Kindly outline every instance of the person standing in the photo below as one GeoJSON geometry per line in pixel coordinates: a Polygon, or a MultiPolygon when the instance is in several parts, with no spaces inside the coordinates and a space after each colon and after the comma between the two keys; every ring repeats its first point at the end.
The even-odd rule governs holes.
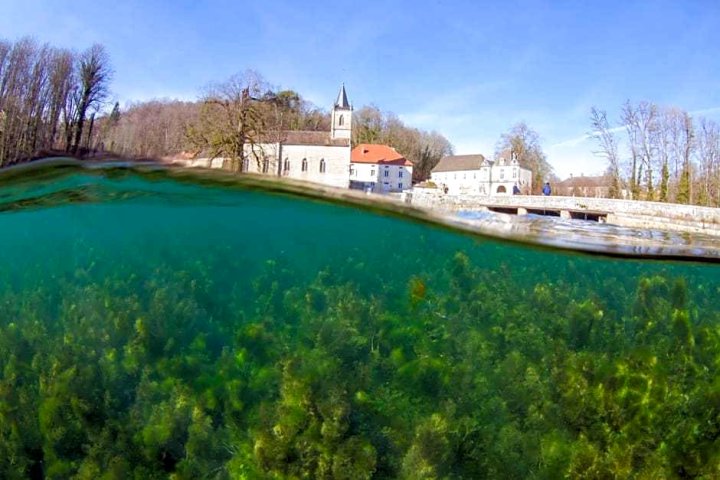
{"type": "Polygon", "coordinates": [[[552,190],[551,189],[549,182],[545,182],[545,183],[542,190],[543,195],[547,196],[551,195],[552,190]]]}

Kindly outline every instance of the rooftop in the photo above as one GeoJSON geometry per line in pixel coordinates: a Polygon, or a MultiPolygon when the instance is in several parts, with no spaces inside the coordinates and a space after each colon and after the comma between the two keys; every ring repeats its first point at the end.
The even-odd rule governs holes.
{"type": "Polygon", "coordinates": [[[301,145],[324,146],[349,146],[349,139],[332,139],[328,131],[285,130],[287,131],[268,131],[258,143],[281,143],[284,145],[301,145]]]}
{"type": "Polygon", "coordinates": [[[480,154],[474,154],[472,155],[458,155],[441,157],[441,159],[432,171],[434,173],[443,172],[474,170],[479,170],[483,165],[485,161],[485,157],[480,154]]]}
{"type": "Polygon", "coordinates": [[[359,144],[352,150],[351,157],[351,162],[356,163],[362,163],[411,166],[413,165],[393,148],[386,145],[374,144],[359,144]]]}

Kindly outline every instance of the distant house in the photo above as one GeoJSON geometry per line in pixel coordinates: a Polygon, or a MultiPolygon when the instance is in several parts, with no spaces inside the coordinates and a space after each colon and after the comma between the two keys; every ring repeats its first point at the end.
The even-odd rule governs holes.
{"type": "Polygon", "coordinates": [[[575,177],[571,177],[553,186],[553,193],[562,196],[576,196],[585,197],[608,198],[610,190],[610,179],[605,176],[583,176],[575,177]]]}
{"type": "Polygon", "coordinates": [[[515,158],[506,154],[502,154],[494,161],[486,159],[482,154],[475,155],[456,155],[443,157],[431,173],[431,181],[448,193],[455,194],[508,195],[512,195],[514,186],[518,186],[522,193],[529,193],[531,189],[532,171],[521,167],[515,158]]]}
{"type": "Polygon", "coordinates": [[[372,144],[359,144],[351,151],[350,176],[350,188],[378,193],[401,192],[411,188],[413,165],[393,148],[386,145],[372,144]]]}

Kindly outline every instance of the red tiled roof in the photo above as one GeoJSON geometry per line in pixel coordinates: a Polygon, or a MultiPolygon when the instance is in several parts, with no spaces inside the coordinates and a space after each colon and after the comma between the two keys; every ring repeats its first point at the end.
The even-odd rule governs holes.
{"type": "Polygon", "coordinates": [[[351,163],[363,163],[412,166],[412,164],[394,149],[386,145],[372,144],[359,144],[351,151],[351,163]]]}

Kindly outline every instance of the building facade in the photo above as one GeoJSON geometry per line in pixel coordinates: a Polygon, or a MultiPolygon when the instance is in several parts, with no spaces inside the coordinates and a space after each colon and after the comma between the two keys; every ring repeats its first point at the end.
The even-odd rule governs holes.
{"type": "Polygon", "coordinates": [[[371,144],[360,144],[353,149],[351,155],[351,162],[349,172],[349,188],[378,193],[388,193],[401,192],[412,187],[412,179],[413,167],[411,163],[391,147],[385,145],[371,144]]]}
{"type": "Polygon", "coordinates": [[[242,165],[242,172],[272,175],[317,183],[335,187],[345,188],[349,187],[349,177],[351,150],[352,120],[352,107],[349,102],[344,85],[342,85],[331,113],[331,132],[301,131],[287,131],[280,133],[277,141],[245,146],[245,158],[242,165]]]}
{"type": "Polygon", "coordinates": [[[554,191],[557,195],[570,196],[593,197],[598,198],[609,198],[611,179],[605,176],[581,176],[577,177],[571,177],[561,182],[559,182],[553,187],[554,191]]]}
{"type": "Polygon", "coordinates": [[[443,157],[432,171],[430,180],[447,193],[456,194],[504,195],[513,195],[516,186],[523,194],[530,194],[532,187],[532,172],[522,167],[514,156],[505,154],[500,156],[494,161],[486,159],[483,155],[459,155],[443,157]]]}
{"type": "MultiPolygon", "coordinates": [[[[241,172],[269,175],[307,181],[335,187],[347,188],[350,182],[349,175],[351,158],[352,115],[353,109],[349,102],[344,85],[342,84],[331,113],[331,131],[285,131],[269,134],[264,142],[244,145],[244,157],[241,167],[241,172]]],[[[196,158],[181,154],[167,160],[188,166],[208,168],[227,168],[227,160],[222,158],[196,158]]]]}

